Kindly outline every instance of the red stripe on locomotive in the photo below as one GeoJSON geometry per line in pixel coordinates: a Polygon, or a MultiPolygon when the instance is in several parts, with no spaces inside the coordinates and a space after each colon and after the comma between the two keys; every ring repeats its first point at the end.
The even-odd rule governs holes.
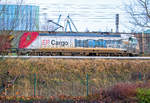
{"type": "Polygon", "coordinates": [[[26,48],[38,37],[39,33],[37,32],[26,32],[28,33],[24,33],[21,37],[19,43],[19,48],[26,48]]]}

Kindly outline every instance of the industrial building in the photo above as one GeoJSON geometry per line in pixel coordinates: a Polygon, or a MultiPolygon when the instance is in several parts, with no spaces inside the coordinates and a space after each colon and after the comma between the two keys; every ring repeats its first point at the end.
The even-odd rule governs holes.
{"type": "Polygon", "coordinates": [[[0,7],[0,30],[7,30],[24,31],[38,31],[39,29],[39,6],[29,5],[7,5],[1,4],[0,7]]]}
{"type": "Polygon", "coordinates": [[[139,44],[139,46],[141,54],[146,55],[150,55],[150,30],[149,30],[139,33],[137,33],[133,34],[137,37],[139,44]]]}

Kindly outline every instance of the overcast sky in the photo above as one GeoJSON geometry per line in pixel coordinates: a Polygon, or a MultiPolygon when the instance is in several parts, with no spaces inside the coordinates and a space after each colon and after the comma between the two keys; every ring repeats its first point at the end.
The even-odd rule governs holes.
{"type": "MultiPolygon", "coordinates": [[[[84,31],[87,29],[90,31],[111,31],[112,28],[114,32],[116,30],[115,27],[115,15],[118,14],[120,15],[120,21],[119,30],[121,31],[125,31],[129,30],[127,28],[128,22],[127,15],[124,9],[124,5],[125,1],[123,0],[25,0],[24,3],[25,4],[29,4],[36,5],[40,6],[40,16],[41,22],[46,19],[50,19],[57,22],[58,17],[61,13],[62,17],[60,23],[60,24],[64,26],[64,21],[68,14],[69,14],[72,19],[78,30],[79,31],[84,31]]],[[[8,3],[13,3],[13,0],[8,0],[8,3]]],[[[128,0],[126,0],[126,3],[128,3],[128,0]]],[[[6,0],[2,0],[4,1],[6,0]]]]}

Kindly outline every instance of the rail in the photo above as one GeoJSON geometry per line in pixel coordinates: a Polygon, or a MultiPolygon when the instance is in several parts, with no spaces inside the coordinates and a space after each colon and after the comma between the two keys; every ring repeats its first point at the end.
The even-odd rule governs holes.
{"type": "Polygon", "coordinates": [[[28,59],[33,58],[49,58],[64,59],[122,59],[129,60],[127,59],[132,60],[138,59],[141,60],[150,60],[150,57],[116,57],[102,56],[0,56],[1,59],[6,58],[24,58],[28,59]]]}

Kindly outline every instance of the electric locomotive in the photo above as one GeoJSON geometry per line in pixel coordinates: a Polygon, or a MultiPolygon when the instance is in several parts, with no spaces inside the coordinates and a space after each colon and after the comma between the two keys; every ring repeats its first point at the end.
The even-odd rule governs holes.
{"type": "Polygon", "coordinates": [[[18,50],[17,54],[20,55],[42,56],[133,56],[138,55],[139,47],[137,39],[133,36],[132,35],[125,37],[123,35],[119,34],[105,34],[89,32],[55,32],[47,33],[29,32],[25,32],[21,37],[19,43],[18,50]]]}

